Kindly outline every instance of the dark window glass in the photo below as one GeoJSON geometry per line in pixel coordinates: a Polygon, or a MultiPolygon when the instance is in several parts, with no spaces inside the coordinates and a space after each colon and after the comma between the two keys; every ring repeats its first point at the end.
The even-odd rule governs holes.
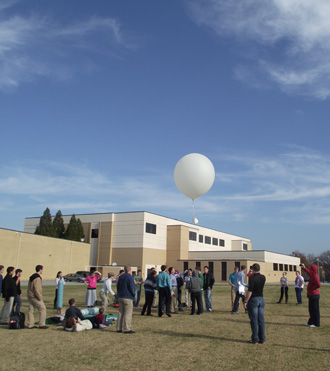
{"type": "Polygon", "coordinates": [[[243,243],[243,250],[246,251],[247,251],[248,245],[245,243],[243,243]]]}
{"type": "Polygon", "coordinates": [[[292,265],[289,265],[289,269],[292,273],[293,267],[292,265]]]}
{"type": "Polygon", "coordinates": [[[188,262],[184,262],[183,264],[183,268],[184,272],[186,270],[188,270],[188,262]]]}
{"type": "Polygon", "coordinates": [[[222,281],[227,281],[227,262],[223,262],[221,263],[222,267],[222,271],[221,276],[222,281]]]}
{"type": "Polygon", "coordinates": [[[203,235],[199,235],[199,242],[202,243],[204,242],[204,236],[203,235]]]}
{"type": "Polygon", "coordinates": [[[92,229],[91,234],[91,238],[98,238],[98,234],[99,230],[97,229],[92,229]]]}
{"type": "Polygon", "coordinates": [[[288,271],[288,265],[286,263],[284,266],[284,270],[287,271],[288,271]]]}
{"type": "Polygon", "coordinates": [[[205,244],[211,244],[211,237],[207,236],[205,236],[205,244]]]}
{"type": "Polygon", "coordinates": [[[156,234],[156,226],[155,224],[147,223],[146,224],[146,233],[156,234]]]}
{"type": "Polygon", "coordinates": [[[196,232],[194,232],[190,231],[189,234],[189,240],[196,241],[197,241],[197,236],[196,232]]]}
{"type": "Polygon", "coordinates": [[[283,271],[283,264],[279,264],[279,271],[283,271]]]}
{"type": "Polygon", "coordinates": [[[235,262],[235,267],[238,267],[240,271],[240,262],[235,262]]]}
{"type": "Polygon", "coordinates": [[[274,271],[278,271],[278,264],[277,263],[273,263],[273,269],[274,271]]]}
{"type": "Polygon", "coordinates": [[[298,271],[297,270],[297,268],[295,264],[293,267],[294,268],[294,272],[298,271]]]}
{"type": "Polygon", "coordinates": [[[220,239],[220,246],[224,247],[225,245],[225,240],[220,239]]]}
{"type": "Polygon", "coordinates": [[[201,262],[196,262],[196,267],[201,268],[201,262]]]}
{"type": "Polygon", "coordinates": [[[218,238],[212,238],[212,244],[216,246],[218,246],[218,238]]]}
{"type": "Polygon", "coordinates": [[[214,269],[214,263],[212,262],[208,262],[209,270],[209,271],[213,273],[214,269]]]}

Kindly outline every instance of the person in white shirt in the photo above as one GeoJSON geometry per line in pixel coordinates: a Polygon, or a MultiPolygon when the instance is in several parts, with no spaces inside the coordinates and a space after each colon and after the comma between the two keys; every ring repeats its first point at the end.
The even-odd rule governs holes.
{"type": "Polygon", "coordinates": [[[300,271],[296,271],[295,288],[297,300],[297,304],[302,304],[302,293],[304,286],[304,278],[301,276],[300,271]]]}
{"type": "Polygon", "coordinates": [[[104,281],[101,289],[99,293],[99,295],[102,301],[102,306],[104,307],[105,313],[109,304],[110,306],[110,299],[108,294],[110,294],[113,296],[115,296],[115,294],[112,289],[111,284],[112,286],[112,280],[114,276],[114,274],[112,273],[108,273],[108,278],[104,281]]]}

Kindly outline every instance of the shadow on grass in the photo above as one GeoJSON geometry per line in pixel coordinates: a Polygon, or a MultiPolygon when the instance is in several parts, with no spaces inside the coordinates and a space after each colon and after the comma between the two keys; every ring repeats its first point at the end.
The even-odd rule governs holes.
{"type": "MultiPolygon", "coordinates": [[[[186,338],[195,338],[199,341],[202,339],[217,340],[238,343],[248,344],[248,341],[244,340],[227,338],[226,337],[222,337],[214,336],[203,334],[197,333],[199,334],[191,333],[183,333],[171,331],[156,331],[152,330],[153,333],[157,334],[164,336],[170,336],[186,338]]],[[[262,347],[269,345],[268,346],[282,347],[286,348],[290,348],[298,350],[304,350],[324,352],[330,352],[330,349],[325,349],[306,347],[302,347],[294,345],[280,344],[275,344],[267,343],[264,345],[259,345],[262,347]]]]}

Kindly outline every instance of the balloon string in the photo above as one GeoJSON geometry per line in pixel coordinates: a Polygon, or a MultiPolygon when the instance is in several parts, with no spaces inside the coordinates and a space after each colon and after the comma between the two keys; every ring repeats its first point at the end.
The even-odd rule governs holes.
{"type": "Polygon", "coordinates": [[[193,220],[195,217],[195,209],[194,200],[192,200],[192,206],[193,220]]]}

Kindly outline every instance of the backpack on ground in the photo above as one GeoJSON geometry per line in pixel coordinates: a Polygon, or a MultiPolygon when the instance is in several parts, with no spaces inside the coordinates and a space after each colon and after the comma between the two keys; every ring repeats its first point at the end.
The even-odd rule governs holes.
{"type": "Polygon", "coordinates": [[[9,325],[9,329],[24,329],[25,327],[25,314],[20,312],[21,313],[14,313],[10,318],[9,325]]]}

